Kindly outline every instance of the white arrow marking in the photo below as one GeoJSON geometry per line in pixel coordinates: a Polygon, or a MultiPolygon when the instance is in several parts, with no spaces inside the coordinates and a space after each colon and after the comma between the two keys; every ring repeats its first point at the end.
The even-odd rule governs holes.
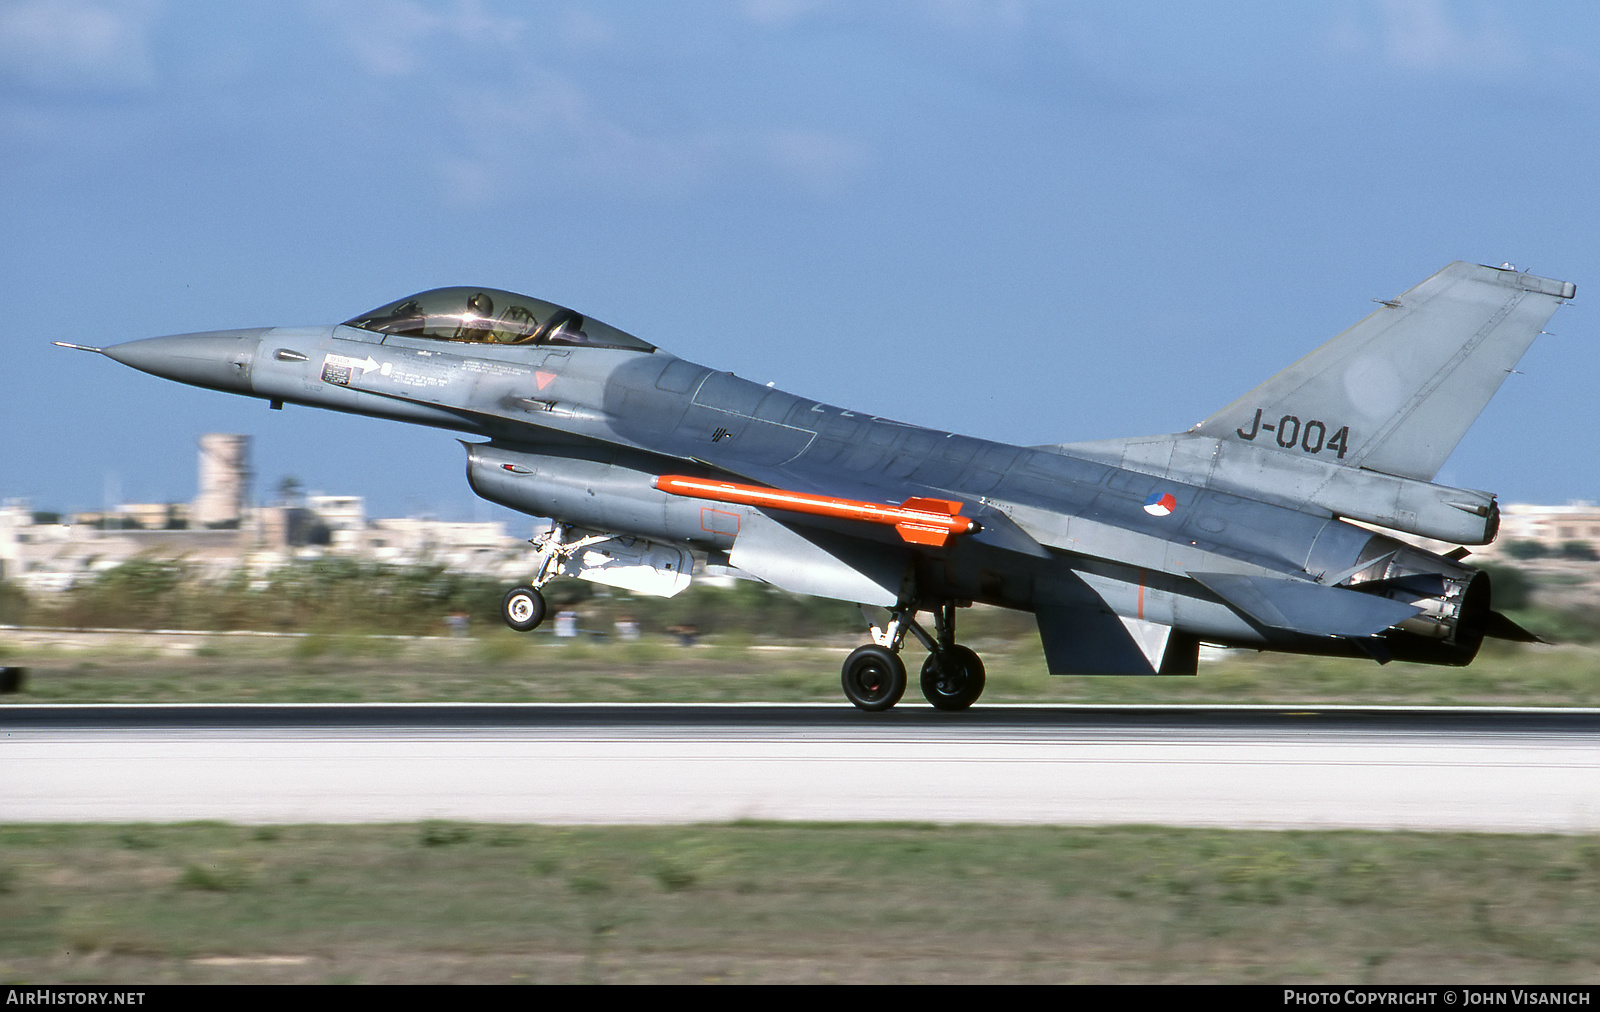
{"type": "Polygon", "coordinates": [[[379,363],[369,355],[365,360],[358,359],[332,354],[326,356],[325,363],[356,369],[360,369],[363,375],[379,367],[379,363]]]}

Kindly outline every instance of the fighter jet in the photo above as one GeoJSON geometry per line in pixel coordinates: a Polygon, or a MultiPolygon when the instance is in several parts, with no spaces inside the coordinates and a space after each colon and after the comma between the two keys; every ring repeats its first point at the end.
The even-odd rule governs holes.
{"type": "Polygon", "coordinates": [[[668,597],[686,588],[699,558],[792,592],[860,603],[872,639],[843,661],[843,694],[867,712],[894,707],[908,683],[901,651],[909,635],[926,650],[920,689],[935,708],[961,711],[980,697],[986,678],[981,658],[956,638],[956,611],[975,602],[1034,613],[1053,675],[1195,675],[1200,645],[1465,666],[1487,637],[1526,641],[1535,638],[1492,608],[1488,575],[1463,562],[1465,547],[1438,554],[1391,535],[1397,532],[1462,546],[1492,542],[1500,520],[1494,493],[1433,483],[1440,466],[1574,285],[1518,271],[1456,262],[1419,284],[1183,433],[1044,446],[1008,445],[835,407],[690,362],[573,310],[512,292],[469,286],[422,291],[331,326],[258,328],[157,337],[90,350],[162,378],[265,400],[388,418],[465,433],[467,480],[478,496],[550,522],[530,580],[505,594],[503,618],[514,630],[534,630],[547,614],[541,588],[561,574],[668,597]]]}

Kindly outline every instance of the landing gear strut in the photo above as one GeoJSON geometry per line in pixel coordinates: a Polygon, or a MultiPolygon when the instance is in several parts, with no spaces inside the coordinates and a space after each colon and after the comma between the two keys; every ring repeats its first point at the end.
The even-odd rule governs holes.
{"type": "Polygon", "coordinates": [[[924,697],[936,708],[951,711],[964,710],[979,698],[987,682],[984,667],[976,652],[955,642],[955,602],[941,601],[931,609],[935,620],[935,632],[932,636],[916,622],[918,602],[903,602],[890,611],[890,620],[882,629],[868,621],[874,644],[858,648],[846,658],[841,681],[847,698],[860,709],[874,712],[888,709],[900,700],[906,686],[906,669],[898,654],[908,631],[930,652],[922,667],[920,682],[924,697]]]}
{"type": "Polygon", "coordinates": [[[612,535],[595,535],[579,538],[570,542],[564,540],[570,529],[566,524],[554,524],[548,533],[529,540],[541,550],[532,584],[513,587],[502,600],[502,617],[508,627],[519,632],[528,632],[538,627],[547,615],[546,603],[540,590],[560,572],[560,566],[577,552],[594,544],[610,540],[612,535]]]}

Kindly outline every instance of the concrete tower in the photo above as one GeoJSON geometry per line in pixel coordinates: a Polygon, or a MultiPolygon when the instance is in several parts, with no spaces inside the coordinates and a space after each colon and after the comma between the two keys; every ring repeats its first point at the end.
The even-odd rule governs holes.
{"type": "Polygon", "coordinates": [[[193,504],[191,525],[198,528],[238,526],[248,499],[251,475],[249,463],[251,437],[247,435],[211,433],[203,435],[199,441],[199,493],[193,504]]]}

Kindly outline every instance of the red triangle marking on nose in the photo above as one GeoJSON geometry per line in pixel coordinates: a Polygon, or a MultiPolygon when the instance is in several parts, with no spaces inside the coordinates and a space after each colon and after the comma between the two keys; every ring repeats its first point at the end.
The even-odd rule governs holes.
{"type": "Polygon", "coordinates": [[[542,391],[545,387],[557,377],[557,374],[543,371],[536,371],[535,375],[538,389],[542,391]]]}

